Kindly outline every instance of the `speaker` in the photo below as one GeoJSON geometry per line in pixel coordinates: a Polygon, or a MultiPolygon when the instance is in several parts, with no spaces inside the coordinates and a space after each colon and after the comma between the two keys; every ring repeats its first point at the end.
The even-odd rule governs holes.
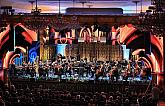
{"type": "Polygon", "coordinates": [[[144,44],[145,54],[151,54],[151,39],[150,32],[144,32],[144,44]]]}
{"type": "Polygon", "coordinates": [[[8,50],[10,51],[14,51],[14,44],[15,46],[14,42],[15,40],[14,35],[15,37],[14,33],[15,35],[14,25],[11,24],[10,27],[9,40],[8,39],[9,45],[8,50]]]}

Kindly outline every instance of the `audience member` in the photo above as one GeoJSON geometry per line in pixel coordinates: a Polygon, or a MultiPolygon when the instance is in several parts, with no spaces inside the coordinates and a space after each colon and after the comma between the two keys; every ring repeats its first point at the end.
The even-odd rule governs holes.
{"type": "Polygon", "coordinates": [[[155,106],[158,102],[160,94],[160,90],[157,85],[158,84],[154,84],[152,90],[151,89],[152,95],[152,99],[155,106]]]}

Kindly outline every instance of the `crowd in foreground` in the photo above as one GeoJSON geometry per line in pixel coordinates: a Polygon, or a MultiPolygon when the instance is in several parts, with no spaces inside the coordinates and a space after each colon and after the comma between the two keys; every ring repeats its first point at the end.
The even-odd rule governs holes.
{"type": "Polygon", "coordinates": [[[62,90],[58,90],[51,88],[43,88],[43,86],[42,85],[32,88],[27,87],[26,89],[18,89],[13,85],[8,86],[10,85],[4,84],[6,85],[1,86],[0,91],[0,106],[156,106],[156,105],[159,100],[163,95],[163,90],[161,90],[155,83],[152,88],[151,85],[145,90],[139,90],[140,87],[136,89],[130,89],[129,86],[123,89],[125,90],[122,91],[115,91],[103,92],[105,91],[100,92],[94,91],[96,92],[85,92],[62,90]]]}

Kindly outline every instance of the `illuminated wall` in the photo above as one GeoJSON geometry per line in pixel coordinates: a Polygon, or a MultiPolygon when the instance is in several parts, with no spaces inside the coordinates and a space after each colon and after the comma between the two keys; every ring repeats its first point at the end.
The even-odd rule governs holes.
{"type": "MultiPolygon", "coordinates": [[[[43,47],[43,51],[40,56],[41,56],[42,56],[42,59],[41,59],[43,62],[47,60],[52,59],[56,56],[56,49],[55,51],[56,46],[54,46],[44,45],[43,47]]],[[[40,57],[40,58],[41,58],[41,57],[40,57]]]]}
{"type": "Polygon", "coordinates": [[[127,60],[129,60],[130,53],[130,49],[126,49],[126,45],[122,45],[123,51],[123,58],[127,60]]]}
{"type": "Polygon", "coordinates": [[[40,49],[39,51],[40,43],[41,42],[33,42],[30,48],[29,49],[29,54],[28,52],[29,58],[29,60],[31,63],[35,61],[37,56],[39,55],[40,49]]]}
{"type": "Polygon", "coordinates": [[[106,39],[107,33],[108,35],[110,31],[108,27],[109,26],[101,26],[100,24],[100,26],[97,24],[95,24],[89,27],[84,26],[84,27],[81,28],[79,33],[78,42],[102,42],[106,43],[106,39]]]}
{"type": "Polygon", "coordinates": [[[65,56],[65,48],[67,44],[57,44],[57,49],[56,47],[57,54],[62,54],[60,55],[65,56]]]}
{"type": "Polygon", "coordinates": [[[82,42],[82,43],[71,45],[67,45],[65,51],[66,49],[66,56],[77,56],[79,53],[81,59],[82,58],[87,58],[88,61],[92,61],[94,59],[92,58],[96,58],[99,61],[103,61],[118,60],[122,60],[123,56],[123,54],[122,47],[119,45],[114,45],[116,46],[110,45],[108,45],[104,43],[94,43],[96,42],[86,43],[82,42]]]}

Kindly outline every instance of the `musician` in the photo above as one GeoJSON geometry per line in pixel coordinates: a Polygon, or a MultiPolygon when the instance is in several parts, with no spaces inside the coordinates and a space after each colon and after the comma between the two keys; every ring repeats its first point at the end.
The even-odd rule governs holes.
{"type": "Polygon", "coordinates": [[[72,72],[72,68],[71,64],[68,63],[66,67],[66,72],[69,73],[70,77],[71,77],[72,72]]]}
{"type": "Polygon", "coordinates": [[[100,65],[99,65],[96,71],[96,79],[97,81],[99,77],[102,76],[103,76],[104,70],[104,65],[102,64],[100,65]]]}
{"type": "Polygon", "coordinates": [[[111,81],[114,81],[114,72],[115,66],[113,66],[110,71],[109,74],[111,78],[111,81]]]}
{"type": "Polygon", "coordinates": [[[71,58],[72,57],[68,56],[67,55],[66,62],[70,62],[69,63],[71,62],[71,58]]]}
{"type": "Polygon", "coordinates": [[[91,70],[91,68],[90,70],[91,66],[87,61],[86,59],[84,63],[85,70],[84,70],[86,74],[86,76],[87,78],[89,74],[91,70]]]}
{"type": "Polygon", "coordinates": [[[43,65],[42,61],[39,61],[39,69],[38,67],[39,76],[40,78],[43,74],[43,65]]]}
{"type": "Polygon", "coordinates": [[[26,74],[29,74],[30,76],[31,72],[30,74],[31,66],[30,60],[27,65],[27,70],[26,74]]]}
{"type": "MultiPolygon", "coordinates": [[[[93,72],[92,66],[93,68],[91,61],[90,63],[88,63],[87,70],[88,74],[87,72],[88,76],[90,73],[94,73],[93,72]]],[[[93,76],[94,76],[94,75],[93,74],[93,76]]]]}
{"type": "Polygon", "coordinates": [[[102,73],[104,77],[106,77],[107,69],[106,63],[103,63],[102,66],[102,73]]]}
{"type": "Polygon", "coordinates": [[[34,61],[33,66],[33,70],[35,78],[37,73],[38,75],[38,69],[39,67],[36,61],[34,61]]]}
{"type": "Polygon", "coordinates": [[[26,62],[24,60],[22,63],[22,67],[23,75],[25,75],[26,74],[27,66],[26,62]]]}
{"type": "MultiPolygon", "coordinates": [[[[58,70],[57,74],[59,77],[60,80],[62,75],[63,69],[62,65],[58,65],[57,68],[58,66],[58,70]]],[[[56,71],[57,71],[57,70],[56,69],[56,71]]]]}
{"type": "Polygon", "coordinates": [[[56,61],[53,61],[51,65],[51,68],[54,73],[55,73],[55,67],[56,61]]]}
{"type": "Polygon", "coordinates": [[[58,75],[58,69],[59,67],[57,63],[54,65],[54,71],[55,73],[53,74],[58,75]]]}
{"type": "Polygon", "coordinates": [[[141,70],[140,75],[141,79],[147,79],[146,72],[147,71],[146,67],[143,67],[141,70]]]}
{"type": "Polygon", "coordinates": [[[129,69],[127,68],[124,70],[123,79],[127,81],[128,79],[129,73],[129,69]]]}
{"type": "Polygon", "coordinates": [[[84,59],[81,59],[79,65],[79,77],[83,77],[84,68],[85,64],[83,60],[84,59]]]}
{"type": "Polygon", "coordinates": [[[97,70],[96,66],[97,65],[93,63],[91,67],[91,78],[93,78],[96,71],[97,70]]]}
{"type": "Polygon", "coordinates": [[[112,77],[113,71],[110,64],[107,64],[107,71],[109,79],[111,79],[112,81],[112,77]]]}
{"type": "Polygon", "coordinates": [[[81,53],[77,54],[76,59],[78,61],[80,61],[80,54],[81,53]]]}
{"type": "Polygon", "coordinates": [[[117,82],[119,77],[119,73],[117,67],[118,66],[114,66],[113,73],[113,75],[116,79],[117,82]]]}
{"type": "Polygon", "coordinates": [[[45,77],[48,77],[49,76],[48,73],[50,69],[50,64],[48,60],[47,59],[45,66],[45,71],[44,69],[45,77]]]}
{"type": "Polygon", "coordinates": [[[93,63],[96,64],[97,63],[97,59],[95,58],[93,58],[93,63]]]}
{"type": "Polygon", "coordinates": [[[101,66],[98,66],[96,69],[96,71],[95,78],[96,76],[95,80],[98,81],[99,76],[100,78],[101,66]]]}
{"type": "Polygon", "coordinates": [[[133,75],[133,78],[138,76],[140,72],[140,68],[138,64],[136,64],[135,67],[133,75]]]}
{"type": "Polygon", "coordinates": [[[60,64],[62,63],[62,56],[63,55],[59,54],[57,56],[57,63],[60,64]]]}
{"type": "Polygon", "coordinates": [[[33,62],[30,67],[30,69],[31,77],[37,76],[36,75],[35,68],[35,64],[33,62]]]}
{"type": "Polygon", "coordinates": [[[127,81],[129,76],[133,75],[132,74],[131,71],[132,73],[131,68],[131,61],[129,61],[126,67],[122,67],[124,68],[123,79],[125,79],[127,81]]]}
{"type": "Polygon", "coordinates": [[[66,72],[66,68],[65,70],[66,65],[65,64],[67,63],[63,62],[61,65],[62,68],[61,73],[63,75],[67,75],[65,74],[66,72]]]}

